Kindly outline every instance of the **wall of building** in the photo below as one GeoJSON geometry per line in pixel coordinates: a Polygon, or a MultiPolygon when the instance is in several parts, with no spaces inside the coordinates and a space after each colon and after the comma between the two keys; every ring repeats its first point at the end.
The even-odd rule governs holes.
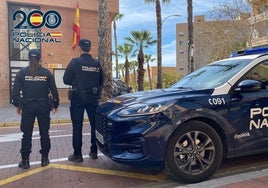
{"type": "MultiPolygon", "coordinates": [[[[235,49],[239,48],[243,48],[242,44],[246,45],[250,31],[249,27],[246,20],[237,20],[215,21],[206,21],[204,16],[195,16],[193,24],[194,32],[193,30],[194,50],[194,62],[195,70],[213,61],[220,59],[229,57],[230,53],[235,49]]],[[[187,47],[188,35],[188,23],[181,23],[176,25],[176,42],[177,40],[176,48],[177,52],[176,55],[176,66],[178,71],[180,75],[184,76],[188,74],[188,51],[187,47]]]]}
{"type": "MultiPolygon", "coordinates": [[[[55,67],[50,65],[60,65],[63,69],[66,68],[71,59],[76,56],[79,56],[79,49],[72,50],[72,39],[73,33],[72,28],[75,10],[77,1],[56,0],[48,0],[44,1],[42,0],[12,0],[4,1],[6,0],[0,2],[0,12],[1,10],[0,19],[1,24],[0,31],[1,44],[0,47],[0,64],[1,62],[0,71],[0,80],[1,84],[0,91],[0,105],[10,104],[10,92],[9,88],[10,84],[9,61],[8,25],[8,3],[33,5],[41,7],[41,11],[45,12],[52,9],[55,10],[61,14],[62,20],[61,25],[54,30],[56,31],[62,31],[61,43],[42,43],[41,47],[42,55],[42,65],[47,68],[53,73],[55,67]]],[[[80,26],[81,38],[89,38],[92,42],[92,46],[91,53],[93,57],[98,57],[98,0],[79,0],[80,20],[80,26]]],[[[110,22],[111,23],[113,18],[119,11],[119,0],[109,0],[110,22]]],[[[67,95],[67,89],[59,89],[61,103],[65,103],[68,102],[67,95]]],[[[42,32],[46,32],[47,28],[42,27],[42,32]]]]}
{"type": "Polygon", "coordinates": [[[187,43],[188,39],[188,26],[186,23],[182,23],[180,24],[176,24],[176,68],[179,73],[179,74],[184,75],[188,74],[188,69],[187,65],[188,57],[187,43]]]}
{"type": "Polygon", "coordinates": [[[267,22],[268,20],[268,0],[248,0],[252,5],[253,9],[252,11],[252,15],[248,20],[250,25],[251,33],[250,40],[248,46],[248,48],[253,48],[265,46],[267,47],[268,45],[268,32],[267,34],[268,26],[267,22]]]}
{"type": "Polygon", "coordinates": [[[0,26],[1,24],[0,31],[1,44],[0,47],[0,72],[0,84],[1,82],[0,91],[0,104],[3,104],[9,102],[9,92],[10,94],[9,87],[9,62],[8,39],[8,24],[7,19],[8,21],[8,14],[7,5],[6,1],[0,1],[0,13],[1,11],[0,18],[0,26]]]}
{"type": "MultiPolygon", "coordinates": [[[[79,6],[81,10],[86,10],[97,11],[98,9],[98,0],[44,0],[4,0],[5,5],[7,3],[5,2],[14,3],[18,3],[34,5],[41,6],[50,6],[55,9],[56,9],[59,7],[67,8],[71,8],[72,9],[76,7],[77,1],[79,4],[79,6]]],[[[113,13],[118,12],[119,8],[119,0],[109,0],[109,11],[113,13]]]]}
{"type": "MultiPolygon", "coordinates": [[[[195,67],[197,68],[211,62],[207,60],[215,60],[223,57],[218,56],[217,59],[217,53],[221,53],[227,49],[222,47],[222,43],[226,43],[230,46],[229,50],[233,47],[237,47],[233,44],[238,44],[244,41],[248,44],[243,46],[249,48],[264,47],[268,47],[268,10],[268,0],[248,0],[252,7],[252,11],[251,15],[242,13],[237,20],[221,21],[214,21],[210,22],[206,21],[204,16],[195,16],[194,21],[194,31],[195,57],[195,63],[200,63],[195,67]],[[225,39],[229,38],[229,42],[225,39]]],[[[176,25],[176,38],[177,42],[176,47],[177,51],[176,58],[177,62],[176,63],[177,69],[182,76],[188,74],[187,63],[187,23],[181,23],[176,25]]]]}

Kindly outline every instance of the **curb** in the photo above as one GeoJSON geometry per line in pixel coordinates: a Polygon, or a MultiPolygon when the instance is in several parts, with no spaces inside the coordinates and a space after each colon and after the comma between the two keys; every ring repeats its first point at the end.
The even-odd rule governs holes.
{"type": "Polygon", "coordinates": [[[20,124],[20,122],[5,122],[7,123],[3,122],[5,123],[0,123],[0,127],[6,127],[19,126],[20,124]]]}
{"type": "MultiPolygon", "coordinates": [[[[72,123],[70,119],[64,119],[60,120],[54,119],[56,120],[51,120],[50,123],[51,125],[56,124],[67,124],[72,123]]],[[[6,122],[0,123],[0,127],[7,127],[20,126],[20,121],[15,121],[17,122],[6,122]]],[[[83,123],[84,122],[89,122],[88,119],[84,119],[83,123]]],[[[35,125],[37,125],[37,122],[35,122],[35,125]]]]}

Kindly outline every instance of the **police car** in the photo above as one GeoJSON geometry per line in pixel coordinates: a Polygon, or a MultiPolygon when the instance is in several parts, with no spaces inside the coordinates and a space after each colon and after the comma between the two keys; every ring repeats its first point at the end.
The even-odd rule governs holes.
{"type": "Polygon", "coordinates": [[[200,182],[210,177],[219,167],[223,158],[228,158],[268,152],[268,56],[263,49],[247,50],[232,54],[233,57],[211,63],[188,75],[167,89],[161,89],[139,92],[118,96],[106,102],[99,107],[97,112],[96,133],[99,148],[106,156],[119,163],[151,168],[165,168],[174,179],[185,182],[200,182]]]}

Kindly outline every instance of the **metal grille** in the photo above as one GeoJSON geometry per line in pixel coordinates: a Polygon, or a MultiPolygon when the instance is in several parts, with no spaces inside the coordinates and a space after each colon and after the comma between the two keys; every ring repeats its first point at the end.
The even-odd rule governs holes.
{"type": "Polygon", "coordinates": [[[112,130],[112,122],[109,122],[107,117],[103,115],[99,112],[97,112],[96,115],[96,129],[100,134],[105,135],[109,134],[112,130]]]}

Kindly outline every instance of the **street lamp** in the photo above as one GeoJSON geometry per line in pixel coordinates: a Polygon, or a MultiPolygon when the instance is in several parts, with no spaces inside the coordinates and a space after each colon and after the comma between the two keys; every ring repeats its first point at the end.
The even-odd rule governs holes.
{"type": "Polygon", "coordinates": [[[162,20],[162,26],[166,20],[171,17],[176,17],[174,16],[179,17],[182,15],[176,14],[172,15],[170,15],[166,17],[162,20]]]}
{"type": "Polygon", "coordinates": [[[182,15],[174,14],[172,15],[170,15],[161,20],[160,19],[161,24],[157,25],[157,38],[158,36],[157,45],[157,88],[162,88],[162,27],[164,22],[169,18],[175,16],[180,16],[182,15]]]}

